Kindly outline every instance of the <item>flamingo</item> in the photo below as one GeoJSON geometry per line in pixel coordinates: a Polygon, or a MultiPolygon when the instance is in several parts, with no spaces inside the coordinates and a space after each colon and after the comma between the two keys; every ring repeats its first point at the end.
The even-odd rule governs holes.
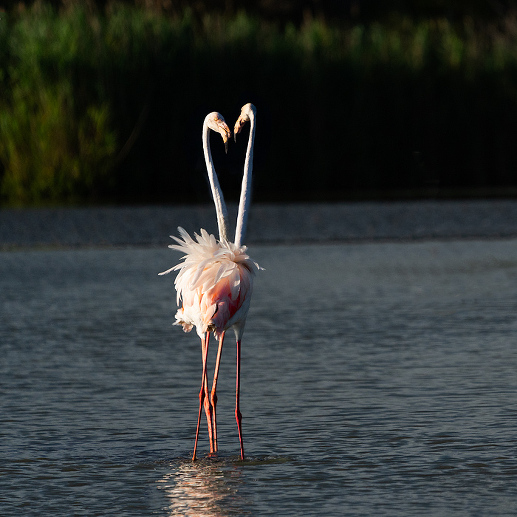
{"type": "Polygon", "coordinates": [[[247,247],[242,244],[245,237],[251,196],[251,185],[256,108],[251,104],[245,104],[234,128],[235,137],[249,121],[250,131],[244,168],[234,243],[227,238],[228,222],[227,210],[214,167],[210,149],[209,134],[210,130],[220,133],[226,146],[231,132],[220,114],[215,111],[206,116],[203,126],[203,146],[208,175],[216,212],[219,234],[219,239],[202,229],[192,238],[182,227],[177,228],[181,237],[170,236],[178,243],[168,247],[184,253],[180,263],[161,274],[179,271],[175,281],[178,307],[182,301],[181,308],[177,311],[175,325],[182,325],[184,332],[190,332],[194,326],[201,340],[202,356],[202,378],[199,396],[199,407],[194,449],[192,458],[195,462],[203,405],[206,414],[211,455],[218,451],[217,438],[216,410],[217,400],[216,389],[224,338],[227,330],[231,328],[235,334],[237,349],[235,416],[238,428],[241,461],[245,459],[242,432],[242,416],[240,410],[240,385],[241,341],[245,323],[250,304],[254,275],[261,268],[246,253],[247,247]],[[210,397],[208,390],[207,360],[209,339],[211,331],[219,343],[210,397]]]}

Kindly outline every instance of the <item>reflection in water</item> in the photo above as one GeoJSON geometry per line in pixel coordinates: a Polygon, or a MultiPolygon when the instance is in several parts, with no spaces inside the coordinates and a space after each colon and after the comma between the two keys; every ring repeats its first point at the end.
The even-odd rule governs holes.
{"type": "Polygon", "coordinates": [[[209,517],[223,517],[231,515],[244,515],[248,514],[245,501],[238,492],[238,487],[242,483],[240,471],[229,464],[218,462],[214,464],[200,461],[195,463],[185,463],[171,466],[171,471],[158,481],[158,488],[163,490],[170,503],[166,507],[169,516],[209,517]]]}

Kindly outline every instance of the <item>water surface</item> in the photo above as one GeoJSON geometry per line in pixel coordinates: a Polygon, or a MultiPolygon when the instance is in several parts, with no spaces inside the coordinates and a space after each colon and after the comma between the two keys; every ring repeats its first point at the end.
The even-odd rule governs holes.
{"type": "Polygon", "coordinates": [[[234,419],[235,345],[228,335],[221,367],[218,408],[220,455],[209,459],[205,428],[200,441],[200,462],[190,462],[194,437],[201,369],[200,346],[197,337],[171,325],[175,308],[173,276],[156,276],[179,258],[169,249],[105,249],[9,252],[0,253],[0,515],[105,516],[190,515],[195,516],[274,515],[514,515],[517,504],[517,240],[293,246],[253,246],[249,253],[266,269],[258,277],[243,343],[242,413],[247,460],[240,463],[238,437],[234,419]]]}

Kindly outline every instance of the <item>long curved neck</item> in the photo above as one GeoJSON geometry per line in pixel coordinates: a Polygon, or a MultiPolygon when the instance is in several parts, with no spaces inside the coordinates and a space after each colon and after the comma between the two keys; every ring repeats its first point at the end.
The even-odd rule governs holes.
{"type": "Polygon", "coordinates": [[[235,237],[235,243],[239,248],[242,244],[246,234],[248,216],[251,199],[251,183],[253,164],[253,151],[255,135],[255,113],[250,112],[250,130],[244,169],[241,191],[235,237]]]}
{"type": "Polygon", "coordinates": [[[218,228],[220,240],[227,240],[228,217],[227,210],[222,192],[214,166],[210,146],[209,135],[210,131],[206,119],[203,126],[203,146],[206,165],[213,198],[216,210],[218,228]]]}

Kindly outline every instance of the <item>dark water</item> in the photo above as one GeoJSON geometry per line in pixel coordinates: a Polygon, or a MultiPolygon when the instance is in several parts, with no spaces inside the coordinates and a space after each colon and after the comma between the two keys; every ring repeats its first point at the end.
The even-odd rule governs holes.
{"type": "Polygon", "coordinates": [[[205,428],[200,443],[201,460],[193,465],[190,460],[194,437],[201,367],[198,337],[171,326],[174,309],[173,277],[156,276],[176,261],[178,255],[166,249],[91,250],[0,253],[0,516],[89,516],[370,515],[516,515],[517,502],[517,240],[272,247],[253,247],[251,255],[266,269],[258,278],[243,343],[243,388],[241,405],[247,462],[238,462],[238,437],[233,415],[235,347],[230,335],[224,349],[218,404],[220,455],[209,459],[205,428]]]}

